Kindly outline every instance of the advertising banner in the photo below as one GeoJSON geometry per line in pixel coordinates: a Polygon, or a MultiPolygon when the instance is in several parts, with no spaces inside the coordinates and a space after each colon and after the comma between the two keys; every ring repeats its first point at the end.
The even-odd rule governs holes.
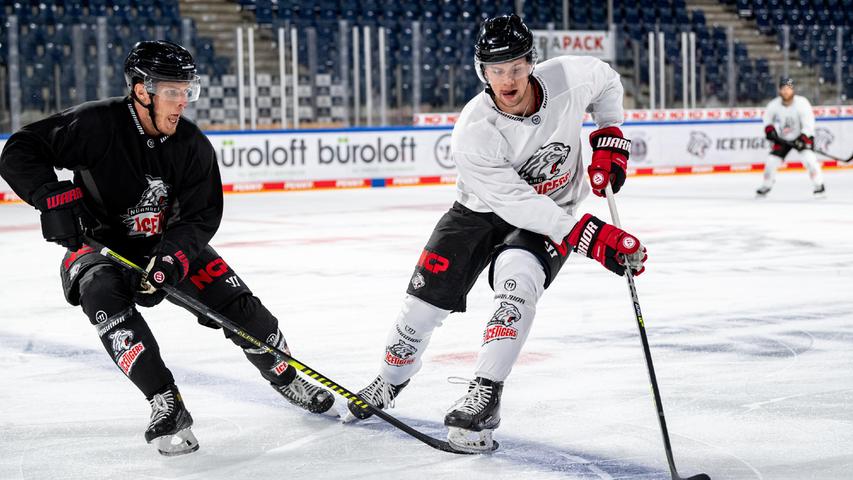
{"type": "MultiPolygon", "coordinates": [[[[450,127],[424,128],[391,128],[287,131],[231,132],[206,132],[216,152],[223,183],[227,191],[295,190],[323,188],[347,188],[420,184],[454,183],[455,169],[450,154],[450,127]]],[[[0,179],[0,201],[17,199],[7,184],[0,179]]],[[[70,178],[70,172],[61,171],[61,178],[70,178]]],[[[0,148],[6,143],[4,138],[0,143],[0,148]]]]}
{"type": "MultiPolygon", "coordinates": [[[[265,191],[373,187],[451,183],[455,182],[455,169],[450,150],[453,115],[432,114],[428,122],[452,121],[450,126],[308,130],[298,131],[206,132],[216,151],[225,191],[265,191]]],[[[761,120],[762,109],[699,109],[701,110],[628,111],[622,130],[633,141],[628,173],[645,175],[653,174],[722,172],[762,169],[771,145],[765,140],[761,120]]],[[[816,107],[815,149],[846,159],[853,151],[853,107],[816,107]]],[[[17,198],[6,183],[0,180],[0,201],[13,201],[17,198]]],[[[799,156],[794,150],[786,160],[786,168],[799,168],[799,156]]],[[[853,167],[853,164],[841,164],[818,155],[827,167],[853,167]]],[[[581,135],[584,140],[596,126],[585,122],[581,135]]],[[[591,150],[587,141],[582,141],[584,160],[590,159],[591,150]]],[[[59,171],[60,179],[70,178],[70,172],[59,171]]],[[[0,149],[6,141],[0,137],[0,149]]]]}
{"type": "Polygon", "coordinates": [[[564,55],[580,55],[593,56],[603,60],[611,61],[615,59],[615,37],[608,31],[572,31],[550,30],[534,30],[533,34],[540,60],[545,60],[564,55]]]}

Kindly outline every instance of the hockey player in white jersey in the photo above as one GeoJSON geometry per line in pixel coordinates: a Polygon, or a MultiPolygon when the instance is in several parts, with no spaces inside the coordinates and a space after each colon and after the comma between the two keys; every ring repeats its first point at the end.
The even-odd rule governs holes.
{"type": "Polygon", "coordinates": [[[807,169],[814,187],[813,194],[824,195],[825,189],[821,167],[814,152],[815,119],[810,102],[804,97],[795,94],[793,80],[786,77],[781,79],[779,86],[779,96],[770,101],[766,108],[763,120],[766,138],[774,144],[765,164],[763,182],[756,192],[757,196],[762,197],[766,196],[774,185],[778,168],[793,148],[800,152],[800,157],[807,169]]]}
{"type": "MultiPolygon", "coordinates": [[[[489,279],[494,291],[494,307],[485,317],[486,322],[473,380],[465,382],[468,390],[445,415],[449,443],[461,450],[477,452],[493,450],[492,432],[500,423],[500,399],[504,384],[529,333],[539,298],[556,276],[572,249],[597,261],[621,276],[628,264],[636,275],[644,270],[645,250],[635,237],[588,214],[575,218],[576,207],[589,193],[582,162],[580,132],[585,111],[590,111],[599,128],[590,135],[594,155],[588,171],[593,191],[600,197],[609,182],[616,193],[624,183],[630,142],[621,133],[623,91],[618,74],[605,63],[590,57],[561,57],[537,64],[532,33],[515,14],[488,19],[480,30],[475,49],[475,69],[486,88],[465,106],[452,132],[451,151],[458,170],[457,201],[439,221],[420,256],[399,315],[389,332],[379,375],[358,394],[377,408],[391,408],[395,398],[422,366],[422,358],[434,329],[452,312],[466,311],[466,297],[482,270],[490,264],[489,279]]],[[[369,412],[350,403],[350,412],[358,418],[368,418],[369,412]]]]}

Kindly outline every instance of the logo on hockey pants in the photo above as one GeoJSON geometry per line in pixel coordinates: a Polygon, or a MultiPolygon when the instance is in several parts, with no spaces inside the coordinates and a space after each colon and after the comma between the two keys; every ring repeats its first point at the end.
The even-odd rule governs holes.
{"type": "Polygon", "coordinates": [[[518,337],[518,332],[516,328],[511,325],[521,320],[521,315],[517,307],[511,303],[502,301],[499,307],[493,315],[486,328],[483,337],[483,345],[496,340],[509,339],[514,339],[518,337]]]}
{"type": "Polygon", "coordinates": [[[416,290],[421,288],[426,285],[425,284],[425,280],[422,274],[418,272],[416,272],[411,281],[412,287],[416,290]]]}
{"type": "Polygon", "coordinates": [[[450,261],[446,258],[438,254],[425,249],[419,258],[418,265],[428,271],[434,274],[438,274],[447,270],[450,265],[450,261]]]}
{"type": "MultiPolygon", "coordinates": [[[[213,283],[215,279],[229,272],[229,268],[222,258],[216,258],[210,262],[203,268],[199,269],[196,274],[191,275],[190,279],[199,291],[204,290],[206,286],[213,283]]],[[[229,282],[233,287],[237,288],[233,283],[229,282]]]]}
{"type": "Polygon", "coordinates": [[[109,337],[112,341],[112,348],[115,354],[115,361],[118,366],[125,374],[129,376],[131,370],[139,356],[145,350],[145,346],[140,342],[133,344],[132,342],[134,334],[131,330],[120,329],[110,334],[109,337]]]}
{"type": "Polygon", "coordinates": [[[415,359],[414,354],[418,351],[415,347],[400,340],[395,344],[387,347],[385,361],[388,365],[395,366],[402,366],[414,363],[415,359]]]}

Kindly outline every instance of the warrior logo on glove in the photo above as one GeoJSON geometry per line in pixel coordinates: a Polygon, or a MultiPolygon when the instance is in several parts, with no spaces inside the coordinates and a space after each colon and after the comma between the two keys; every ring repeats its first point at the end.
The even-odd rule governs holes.
{"type": "Polygon", "coordinates": [[[588,169],[591,187],[594,194],[603,198],[606,185],[610,183],[614,193],[618,192],[626,178],[627,163],[631,146],[630,140],[624,138],[619,127],[611,126],[594,131],[590,136],[590,143],[593,150],[592,161],[588,169]]]}

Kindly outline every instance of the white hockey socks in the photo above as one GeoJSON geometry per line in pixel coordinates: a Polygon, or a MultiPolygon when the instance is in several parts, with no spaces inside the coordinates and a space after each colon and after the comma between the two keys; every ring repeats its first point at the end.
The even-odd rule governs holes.
{"type": "Polygon", "coordinates": [[[813,150],[803,150],[800,154],[803,163],[807,169],[809,176],[815,187],[823,186],[824,181],[820,164],[813,150]]]}
{"type": "Polygon", "coordinates": [[[501,382],[506,379],[518,357],[531,328],[536,309],[536,304],[544,291],[545,275],[543,267],[537,258],[529,252],[519,249],[510,249],[502,252],[495,261],[493,282],[495,295],[494,300],[495,308],[485,328],[475,370],[475,376],[501,382]]]}
{"type": "Polygon", "coordinates": [[[384,359],[380,373],[383,379],[392,385],[399,385],[414,376],[420,369],[422,365],[421,358],[427,347],[434,329],[442,324],[443,320],[449,315],[450,311],[441,309],[408,294],[404,300],[401,311],[387,337],[384,359]]]}
{"type": "Polygon", "coordinates": [[[778,168],[782,163],[782,159],[775,155],[768,155],[764,168],[763,181],[761,187],[769,189],[772,188],[775,183],[778,168]]]}

